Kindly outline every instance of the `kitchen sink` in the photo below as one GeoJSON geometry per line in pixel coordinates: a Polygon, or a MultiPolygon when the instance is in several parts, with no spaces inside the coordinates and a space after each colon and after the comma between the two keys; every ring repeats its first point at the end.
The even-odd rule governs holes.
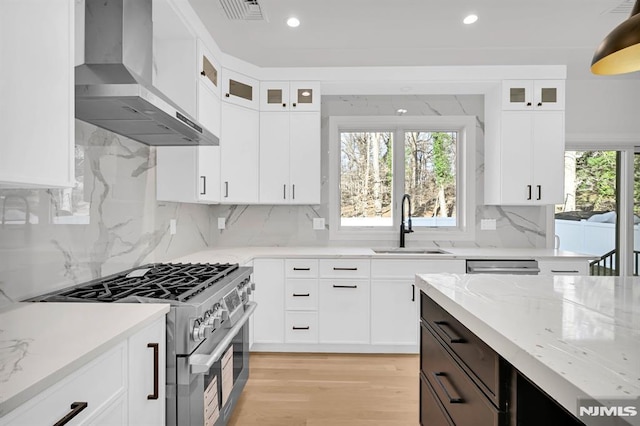
{"type": "Polygon", "coordinates": [[[424,249],[402,248],[391,248],[389,249],[373,249],[374,253],[379,254],[450,254],[449,252],[439,249],[424,249]]]}

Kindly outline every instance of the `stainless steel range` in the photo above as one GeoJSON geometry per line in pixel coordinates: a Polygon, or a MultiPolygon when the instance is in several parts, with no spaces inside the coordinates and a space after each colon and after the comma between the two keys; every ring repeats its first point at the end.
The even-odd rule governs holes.
{"type": "Polygon", "coordinates": [[[171,309],[167,316],[167,389],[167,425],[225,425],[248,378],[249,368],[249,319],[257,305],[248,298],[255,286],[251,279],[252,267],[240,267],[236,264],[158,264],[146,265],[33,299],[34,301],[71,302],[171,303],[171,309]]]}

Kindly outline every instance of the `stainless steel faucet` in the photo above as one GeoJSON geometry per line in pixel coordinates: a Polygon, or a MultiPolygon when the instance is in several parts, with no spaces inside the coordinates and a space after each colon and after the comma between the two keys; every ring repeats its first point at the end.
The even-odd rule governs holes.
{"type": "Polygon", "coordinates": [[[405,234],[414,232],[412,228],[411,215],[411,199],[409,194],[404,194],[402,199],[401,206],[401,211],[400,234],[400,243],[399,247],[404,248],[405,246],[405,234]],[[405,200],[408,201],[407,220],[407,227],[405,227],[405,220],[404,222],[405,212],[404,208],[405,206],[405,200]]]}

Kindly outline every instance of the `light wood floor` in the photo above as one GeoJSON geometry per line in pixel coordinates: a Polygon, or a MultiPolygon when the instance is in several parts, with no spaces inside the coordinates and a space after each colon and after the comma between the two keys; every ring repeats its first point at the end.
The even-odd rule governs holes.
{"type": "Polygon", "coordinates": [[[250,358],[250,376],[228,426],[283,426],[287,425],[314,426],[328,425],[335,426],[418,426],[419,394],[419,355],[316,354],[272,353],[251,353],[250,358]]]}

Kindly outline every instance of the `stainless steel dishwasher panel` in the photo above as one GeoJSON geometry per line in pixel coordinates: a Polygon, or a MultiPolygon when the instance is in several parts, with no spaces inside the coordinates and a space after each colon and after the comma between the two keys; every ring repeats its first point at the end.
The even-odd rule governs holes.
{"type": "Polygon", "coordinates": [[[529,259],[517,260],[488,260],[481,259],[477,260],[466,260],[466,273],[471,274],[500,274],[523,275],[538,275],[540,271],[537,261],[529,259]]]}

